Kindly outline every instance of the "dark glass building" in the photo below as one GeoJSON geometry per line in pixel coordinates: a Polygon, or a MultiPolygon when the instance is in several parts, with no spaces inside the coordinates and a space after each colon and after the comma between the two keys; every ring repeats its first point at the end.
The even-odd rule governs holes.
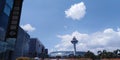
{"type": "Polygon", "coordinates": [[[14,40],[12,37],[9,41],[5,41],[5,38],[8,26],[9,19],[11,10],[12,10],[13,6],[13,4],[14,0],[0,0],[0,60],[16,60],[17,57],[26,56],[28,56],[29,44],[30,37],[29,34],[26,33],[22,28],[18,27],[18,31],[17,40],[14,40]],[[15,46],[14,44],[15,41],[15,46]]]}
{"type": "Polygon", "coordinates": [[[6,51],[8,46],[6,45],[8,45],[5,41],[4,43],[5,37],[5,36],[7,29],[9,19],[10,13],[10,12],[12,9],[13,4],[13,0],[0,0],[0,58],[1,60],[5,60],[6,56],[7,55],[4,55],[8,53],[6,51]]]}
{"type": "Polygon", "coordinates": [[[10,13],[10,12],[12,9],[13,4],[13,0],[0,0],[0,40],[4,40],[5,38],[5,34],[7,30],[8,22],[9,17],[10,13]]]}
{"type": "MultiPolygon", "coordinates": [[[[39,57],[43,56],[43,55],[45,52],[46,51],[48,50],[45,50],[45,49],[44,45],[40,42],[41,41],[36,38],[31,38],[29,44],[29,57],[39,57]]],[[[47,53],[47,52],[46,52],[46,53],[47,53]]]]}
{"type": "Polygon", "coordinates": [[[29,46],[30,37],[23,29],[19,27],[18,32],[18,37],[16,41],[15,41],[15,45],[14,47],[14,42],[11,40],[15,40],[14,39],[9,40],[9,44],[8,42],[2,42],[1,40],[0,45],[1,45],[0,50],[0,56],[1,54],[0,59],[2,58],[4,60],[16,60],[16,58],[23,56],[23,57],[27,57],[28,56],[29,46]]]}

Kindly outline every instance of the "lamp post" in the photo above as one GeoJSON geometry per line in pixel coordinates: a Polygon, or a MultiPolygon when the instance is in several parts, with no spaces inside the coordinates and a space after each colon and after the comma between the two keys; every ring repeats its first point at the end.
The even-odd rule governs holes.
{"type": "Polygon", "coordinates": [[[71,42],[73,44],[74,50],[74,56],[76,56],[76,45],[78,42],[78,40],[74,37],[71,42]]]}

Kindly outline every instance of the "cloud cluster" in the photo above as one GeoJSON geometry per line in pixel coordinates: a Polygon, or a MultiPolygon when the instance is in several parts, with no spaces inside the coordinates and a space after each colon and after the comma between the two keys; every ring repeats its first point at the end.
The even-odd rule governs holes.
{"type": "Polygon", "coordinates": [[[33,27],[29,24],[25,24],[27,25],[21,25],[21,26],[25,31],[30,32],[34,31],[35,29],[35,27],[33,27]]]}
{"type": "Polygon", "coordinates": [[[70,7],[70,8],[65,11],[66,17],[68,18],[72,18],[74,20],[78,20],[82,19],[85,15],[86,11],[86,7],[84,3],[85,2],[82,2],[75,4],[70,7]]]}
{"type": "Polygon", "coordinates": [[[119,29],[116,31],[111,28],[107,28],[109,29],[105,29],[104,31],[97,32],[90,34],[84,34],[77,31],[76,31],[71,34],[62,35],[58,35],[58,38],[62,39],[61,40],[61,42],[55,46],[55,50],[56,49],[59,51],[60,50],[64,51],[69,50],[69,51],[73,50],[73,47],[70,41],[71,41],[74,36],[75,36],[78,41],[79,41],[77,45],[77,50],[80,51],[86,51],[90,50],[96,53],[98,50],[104,50],[102,49],[111,50],[111,51],[119,48],[120,48],[120,43],[119,45],[120,39],[120,29],[119,29]]]}

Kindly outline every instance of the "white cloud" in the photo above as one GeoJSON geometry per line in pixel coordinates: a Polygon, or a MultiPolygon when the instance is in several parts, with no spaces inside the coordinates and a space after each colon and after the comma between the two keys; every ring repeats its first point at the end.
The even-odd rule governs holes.
{"type": "Polygon", "coordinates": [[[70,8],[65,11],[66,17],[68,18],[72,18],[74,20],[79,20],[83,18],[85,16],[86,12],[86,7],[84,3],[85,2],[82,2],[75,4],[70,7],[70,8]]]}
{"type": "Polygon", "coordinates": [[[58,35],[58,38],[62,39],[61,40],[61,42],[55,46],[55,50],[56,48],[59,52],[59,50],[65,50],[63,51],[68,50],[73,50],[73,47],[70,41],[73,39],[71,38],[75,36],[79,42],[78,42],[77,46],[77,50],[80,51],[85,51],[90,50],[96,53],[98,50],[103,50],[104,49],[109,50],[113,51],[111,50],[119,49],[120,47],[120,42],[119,44],[120,40],[120,30],[119,29],[116,31],[111,28],[107,28],[109,29],[105,29],[104,31],[97,32],[90,34],[84,34],[77,31],[76,31],[71,34],[62,35],[58,35]]]}
{"type": "Polygon", "coordinates": [[[33,27],[29,24],[25,24],[27,25],[21,25],[22,28],[26,31],[31,32],[35,30],[35,27],[33,27]]]}

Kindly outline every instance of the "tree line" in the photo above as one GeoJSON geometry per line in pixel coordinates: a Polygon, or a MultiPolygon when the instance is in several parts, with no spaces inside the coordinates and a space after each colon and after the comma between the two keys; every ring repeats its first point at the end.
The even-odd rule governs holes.
{"type": "Polygon", "coordinates": [[[120,49],[116,49],[118,50],[115,50],[112,52],[106,50],[98,51],[96,56],[93,52],[90,51],[87,51],[84,56],[86,58],[98,59],[109,58],[120,58],[120,49]]]}

